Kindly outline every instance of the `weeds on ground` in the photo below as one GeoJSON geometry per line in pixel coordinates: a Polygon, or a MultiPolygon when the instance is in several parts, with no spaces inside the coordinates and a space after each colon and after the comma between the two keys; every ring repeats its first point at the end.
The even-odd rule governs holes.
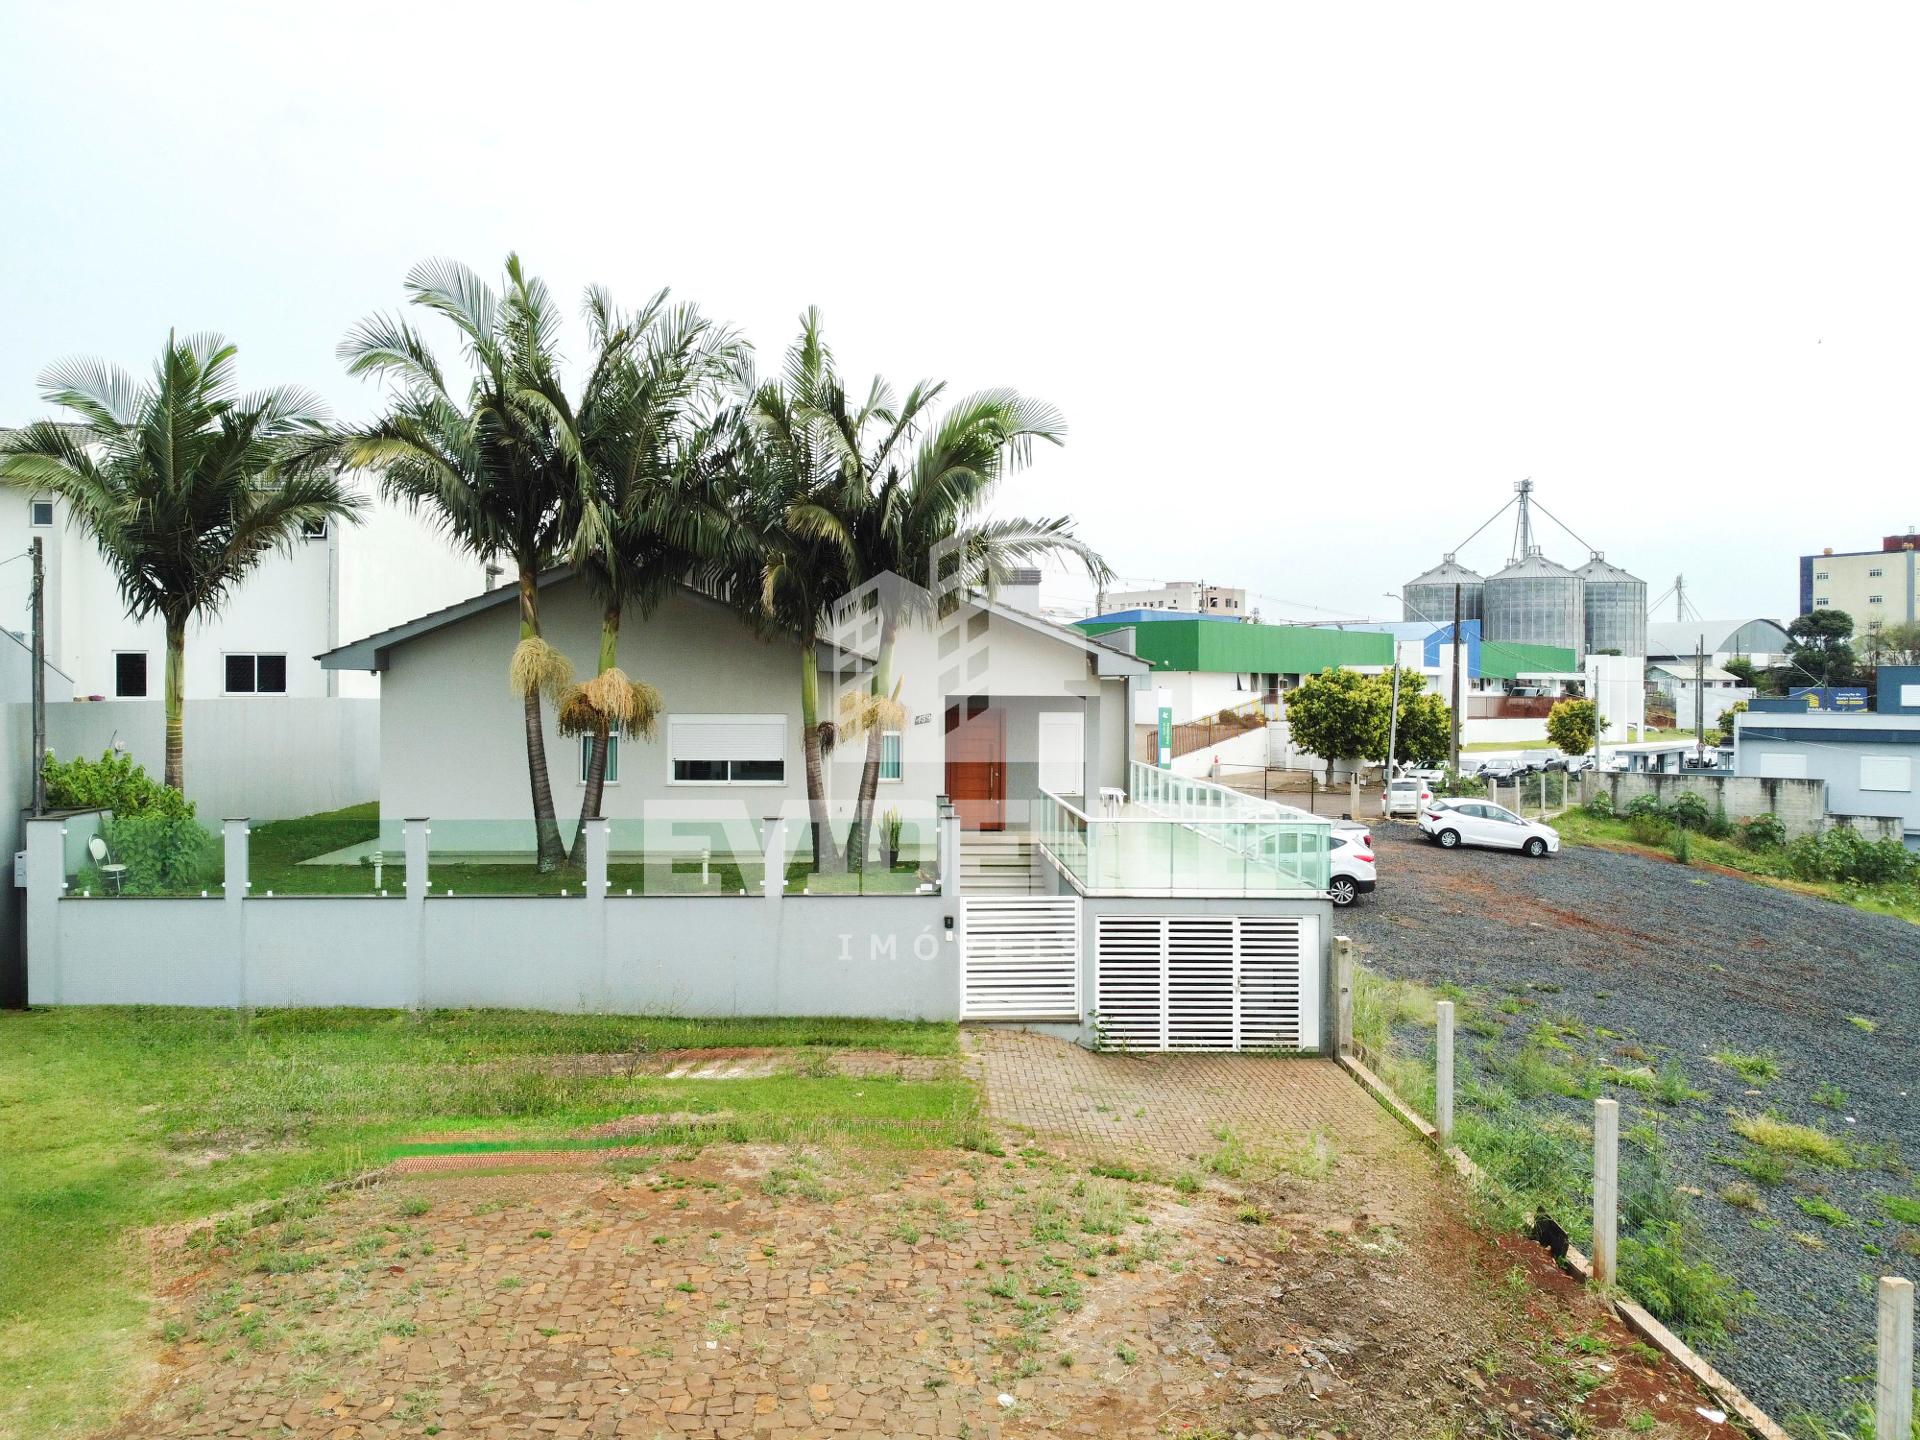
{"type": "Polygon", "coordinates": [[[1712,1055],[1715,1062],[1732,1070],[1751,1084],[1766,1084],[1778,1078],[1781,1072],[1781,1066],[1775,1057],[1762,1053],[1745,1053],[1723,1047],[1712,1055]]]}
{"type": "Polygon", "coordinates": [[[1772,1114],[1755,1116],[1735,1114],[1730,1126],[1737,1135],[1763,1150],[1830,1168],[1849,1168],[1852,1158],[1843,1140],[1824,1131],[1782,1119],[1772,1114]]]}

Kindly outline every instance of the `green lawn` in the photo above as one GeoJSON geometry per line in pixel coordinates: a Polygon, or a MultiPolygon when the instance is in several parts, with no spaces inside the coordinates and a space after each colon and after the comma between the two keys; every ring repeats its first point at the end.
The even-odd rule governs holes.
{"type": "Polygon", "coordinates": [[[0,1392],[0,1434],[54,1436],[98,1430],[130,1395],[142,1352],[154,1341],[139,1234],[146,1226],[200,1218],[379,1166],[412,1134],[482,1126],[538,1144],[584,1124],[629,1113],[729,1112],[722,1138],[780,1141],[816,1137],[901,1147],[979,1143],[977,1095],[958,1075],[921,1083],[839,1076],[817,1065],[758,1079],[691,1081],[596,1072],[555,1058],[715,1045],[862,1048],[941,1057],[956,1051],[954,1026],[829,1019],[687,1020],[497,1012],[274,1011],[245,1016],[218,1010],[72,1009],[0,1013],[0,1392]]]}
{"type": "MultiPolygon", "coordinates": [[[[374,840],[380,835],[378,805],[371,803],[253,826],[249,843],[251,895],[374,895],[384,890],[390,899],[403,895],[405,863],[397,853],[389,856],[376,887],[374,866],[366,863],[325,865],[303,863],[317,856],[374,840]]],[[[761,894],[765,865],[716,855],[704,874],[698,856],[681,855],[668,865],[615,862],[609,864],[609,890],[614,896],[669,893],[727,895],[761,894]]],[[[429,852],[429,877],[434,893],[479,894],[583,895],[584,872],[570,868],[542,874],[530,860],[525,864],[468,863],[436,858],[429,852]]],[[[891,868],[878,864],[851,874],[843,868],[815,874],[808,858],[796,858],[787,865],[789,893],[844,894],[912,894],[931,873],[931,860],[917,866],[909,857],[891,868]]],[[[73,893],[107,894],[98,875],[84,870],[74,881],[73,893]]],[[[197,879],[179,893],[220,892],[218,870],[197,879]]]]}

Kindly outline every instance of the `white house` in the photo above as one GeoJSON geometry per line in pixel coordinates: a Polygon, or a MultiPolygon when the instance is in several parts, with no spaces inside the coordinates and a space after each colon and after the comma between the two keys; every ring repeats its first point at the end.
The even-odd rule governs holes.
{"type": "MultiPolygon", "coordinates": [[[[244,580],[221,611],[192,625],[187,636],[185,690],[188,699],[266,695],[306,698],[376,694],[378,683],[356,675],[337,675],[318,664],[319,653],[471,592],[484,581],[479,563],[455,551],[423,518],[385,501],[371,500],[360,525],[317,525],[285,554],[271,554],[244,580]]],[[[48,662],[71,680],[75,699],[134,700],[163,698],[165,658],[164,628],[158,618],[131,621],[114,576],[89,536],[67,524],[64,501],[9,491],[0,497],[0,556],[22,557],[35,537],[43,544],[48,662]]],[[[16,557],[0,569],[0,627],[26,637],[31,627],[29,563],[16,557]]]]}

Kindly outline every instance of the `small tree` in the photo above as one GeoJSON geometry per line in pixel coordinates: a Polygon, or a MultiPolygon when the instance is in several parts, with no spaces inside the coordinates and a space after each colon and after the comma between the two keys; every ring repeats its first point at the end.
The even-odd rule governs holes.
{"type": "Polygon", "coordinates": [[[1330,668],[1308,678],[1287,696],[1287,716],[1293,743],[1326,761],[1328,786],[1332,785],[1335,760],[1361,760],[1375,752],[1377,736],[1383,742],[1388,698],[1378,682],[1348,670],[1330,668]]]}
{"type": "Polygon", "coordinates": [[[1745,699],[1734,701],[1723,714],[1716,727],[1707,732],[1707,743],[1720,746],[1732,743],[1735,727],[1734,716],[1749,711],[1749,702],[1745,699]]]}
{"type": "Polygon", "coordinates": [[[1452,712],[1439,695],[1427,692],[1425,676],[1403,667],[1400,672],[1398,729],[1392,727],[1393,673],[1370,677],[1368,683],[1377,689],[1377,730],[1366,753],[1371,758],[1387,759],[1390,746],[1393,759],[1424,766],[1437,764],[1447,756],[1452,712]]]}
{"type": "Polygon", "coordinates": [[[1564,700],[1554,705],[1547,720],[1547,737],[1563,753],[1569,755],[1585,754],[1592,751],[1598,733],[1603,724],[1594,700],[1564,700]]]}

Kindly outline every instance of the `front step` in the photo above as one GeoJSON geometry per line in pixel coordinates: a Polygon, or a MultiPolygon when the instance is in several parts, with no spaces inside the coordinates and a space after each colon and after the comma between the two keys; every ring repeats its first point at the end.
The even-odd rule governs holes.
{"type": "Polygon", "coordinates": [[[1033,841],[1031,836],[1020,832],[962,831],[960,848],[960,889],[963,894],[1044,894],[1033,882],[1033,841]]]}

